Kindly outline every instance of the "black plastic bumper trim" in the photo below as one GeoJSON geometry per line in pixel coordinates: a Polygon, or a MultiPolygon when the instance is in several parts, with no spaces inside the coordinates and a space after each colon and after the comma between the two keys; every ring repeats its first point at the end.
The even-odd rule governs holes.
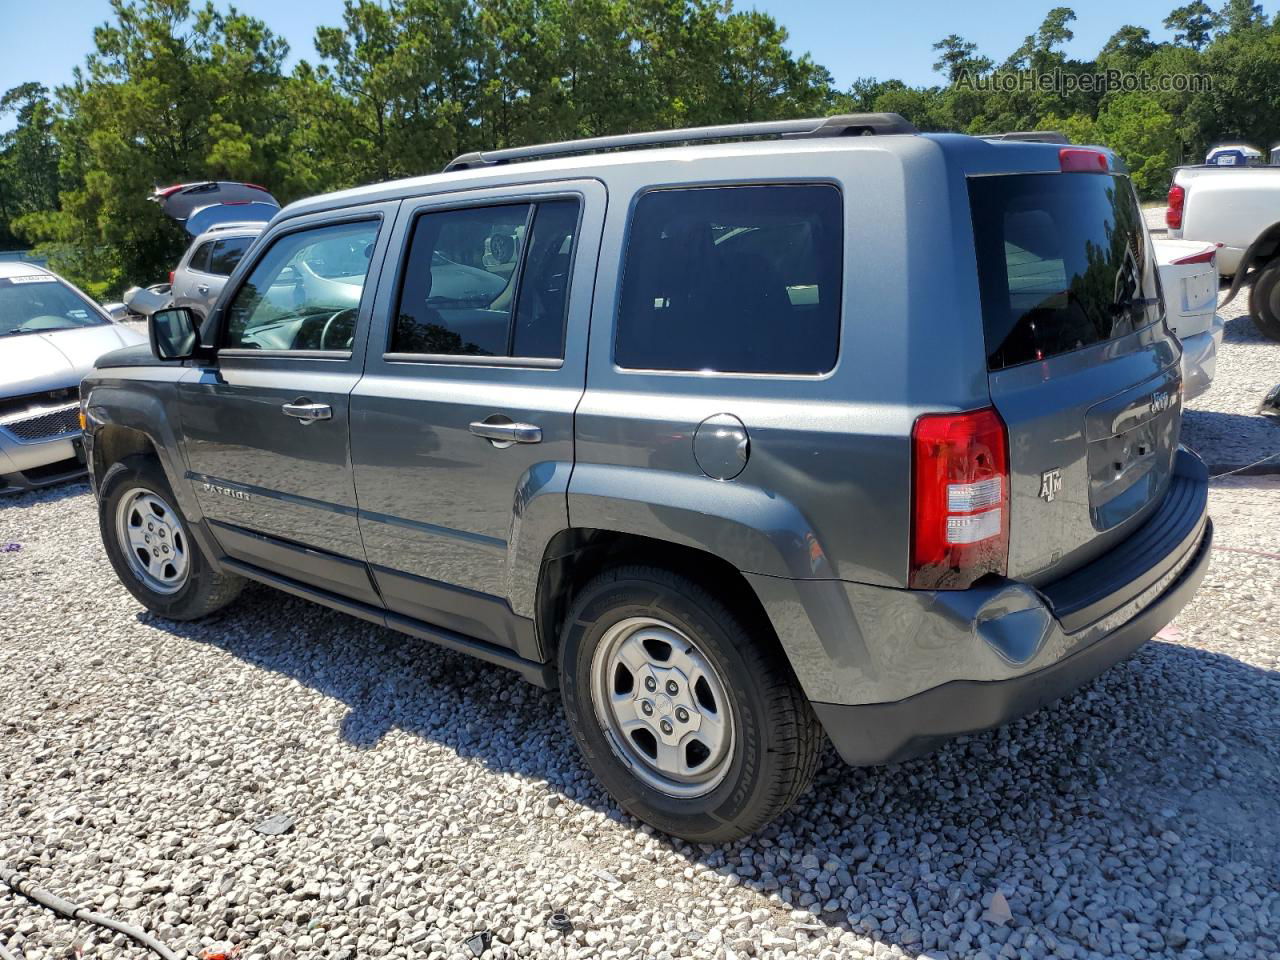
{"type": "Polygon", "coordinates": [[[224,569],[299,597],[392,629],[411,635],[514,671],[533,684],[548,689],[554,689],[557,682],[555,671],[550,664],[525,660],[512,652],[444,629],[425,624],[408,617],[388,613],[384,609],[336,595],[261,569],[237,559],[223,558],[220,563],[224,569]]]}
{"type": "Polygon", "coordinates": [[[1200,459],[1182,449],[1176,455],[1174,474],[1159,509],[1138,530],[1099,559],[1041,589],[1065,632],[1073,633],[1095,622],[1144,592],[1177,564],[1201,535],[1207,509],[1208,473],[1200,459]]]}

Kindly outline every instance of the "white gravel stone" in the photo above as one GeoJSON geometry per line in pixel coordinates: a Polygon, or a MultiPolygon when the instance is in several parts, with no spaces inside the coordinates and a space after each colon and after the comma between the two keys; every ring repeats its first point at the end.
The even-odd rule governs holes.
{"type": "MultiPolygon", "coordinates": [[[[849,770],[829,756],[812,792],[760,836],[724,847],[695,847],[658,836],[621,813],[585,769],[567,733],[557,697],[522,684],[507,673],[265,589],[250,588],[238,605],[208,623],[180,626],[147,615],[116,581],[99,544],[93,502],[82,484],[0,502],[0,541],[23,545],[0,559],[0,859],[56,893],[146,927],[189,955],[229,942],[246,958],[469,957],[468,938],[491,930],[490,958],[1008,957],[1280,957],[1280,477],[1242,477],[1216,483],[1211,493],[1219,546],[1201,592],[1169,632],[1076,696],[999,731],[950,744],[933,756],[883,769],[849,770]],[[253,828],[274,815],[293,818],[292,832],[266,837],[253,828]],[[982,919],[998,889],[1012,917],[1001,926],[982,919]],[[563,908],[574,927],[562,935],[546,921],[563,908]]],[[[0,944],[22,958],[146,956],[122,940],[0,894],[0,944]]]]}
{"type": "MultiPolygon", "coordinates": [[[[1280,472],[1280,422],[1258,414],[1260,403],[1269,390],[1280,382],[1280,343],[1263,336],[1248,314],[1249,286],[1244,286],[1230,304],[1218,309],[1225,322],[1224,337],[1218,351],[1216,377],[1206,393],[1188,402],[1183,423],[1182,441],[1201,455],[1215,473],[1251,464],[1271,454],[1276,456],[1266,464],[1272,473],[1280,472]]],[[[1219,299],[1225,299],[1229,288],[1224,284],[1219,299]]]]}

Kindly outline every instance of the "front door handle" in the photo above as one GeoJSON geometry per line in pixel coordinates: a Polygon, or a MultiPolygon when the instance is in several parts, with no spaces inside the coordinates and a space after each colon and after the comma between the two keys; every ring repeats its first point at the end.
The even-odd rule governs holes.
{"type": "Polygon", "coordinates": [[[478,421],[471,423],[469,429],[473,435],[492,441],[496,445],[505,446],[514,443],[539,443],[542,439],[542,429],[538,426],[525,423],[478,421]]]}
{"type": "Polygon", "coordinates": [[[314,403],[301,399],[294,402],[283,404],[281,409],[285,415],[299,419],[305,424],[311,423],[320,420],[328,420],[332,418],[332,409],[329,404],[321,403],[314,403]]]}
{"type": "Polygon", "coordinates": [[[198,292],[203,295],[207,295],[210,289],[208,285],[199,285],[197,288],[198,292]]]}

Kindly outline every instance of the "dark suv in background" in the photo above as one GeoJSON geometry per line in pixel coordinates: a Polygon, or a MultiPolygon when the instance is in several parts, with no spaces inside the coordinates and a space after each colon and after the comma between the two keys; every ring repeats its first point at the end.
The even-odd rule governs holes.
{"type": "Polygon", "coordinates": [[[82,389],[105,547],[124,584],[153,612],[186,620],[227,605],[246,577],[501,665],[560,692],[586,761],[624,807],[656,827],[696,841],[720,842],[760,828],[806,790],[826,735],[850,764],[893,762],[1034,709],[1096,676],[1167,624],[1195,591],[1209,559],[1206,470],[1180,443],[1181,383],[1178,342],[1166,328],[1149,238],[1130,181],[1114,155],[1095,149],[916,132],[896,115],[861,115],[578,141],[460,157],[442,174],[312,198],[283,209],[250,250],[204,325],[180,308],[152,317],[152,347],[105,357],[82,389]],[[471,282],[441,283],[440,264],[465,267],[471,282]]]}

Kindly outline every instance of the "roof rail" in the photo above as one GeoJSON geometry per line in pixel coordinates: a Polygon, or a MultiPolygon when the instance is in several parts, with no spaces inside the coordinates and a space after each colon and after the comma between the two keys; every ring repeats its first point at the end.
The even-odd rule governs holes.
{"type": "Polygon", "coordinates": [[[1055,143],[1060,144],[1070,144],[1069,138],[1063,133],[1059,131],[1012,131],[988,134],[981,134],[977,135],[980,139],[1010,141],[1055,143]]]}
{"type": "Polygon", "coordinates": [[[616,150],[659,147],[692,142],[772,137],[787,138],[803,138],[918,133],[916,127],[896,113],[859,113],[820,118],[743,123],[607,136],[463,154],[457,157],[443,169],[448,172],[551,157],[616,150]]]}
{"type": "Polygon", "coordinates": [[[221,231],[228,231],[249,228],[264,228],[267,221],[257,220],[248,220],[244,221],[228,221],[216,223],[205,230],[204,233],[213,233],[221,231]]]}

